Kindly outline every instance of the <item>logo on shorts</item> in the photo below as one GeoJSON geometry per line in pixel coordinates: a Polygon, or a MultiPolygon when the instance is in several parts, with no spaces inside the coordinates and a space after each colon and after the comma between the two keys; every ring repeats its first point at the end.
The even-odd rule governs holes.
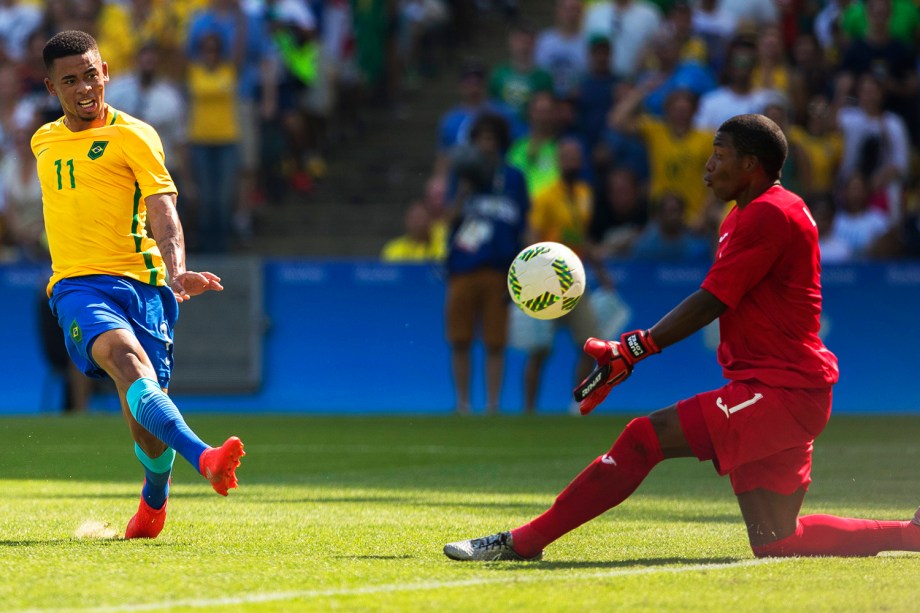
{"type": "Polygon", "coordinates": [[[71,325],[69,330],[71,339],[76,343],[82,342],[82,332],[75,319],[71,325]]]}
{"type": "Polygon", "coordinates": [[[91,146],[87,155],[92,160],[96,160],[102,156],[108,144],[108,141],[94,141],[91,146]]]}
{"type": "Polygon", "coordinates": [[[717,398],[716,403],[717,407],[724,412],[727,418],[732,414],[754,404],[763,398],[762,394],[758,392],[753,395],[749,400],[740,403],[731,407],[726,406],[722,400],[721,396],[717,398]]]}

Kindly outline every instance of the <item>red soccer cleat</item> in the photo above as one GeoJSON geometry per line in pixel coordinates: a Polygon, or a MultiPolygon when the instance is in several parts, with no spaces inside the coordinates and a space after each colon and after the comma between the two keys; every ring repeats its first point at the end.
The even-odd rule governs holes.
{"type": "Polygon", "coordinates": [[[140,503],[137,513],[129,520],[125,534],[125,539],[144,538],[156,538],[162,530],[165,523],[168,500],[164,504],[162,508],[157,510],[150,507],[142,497],[140,503]]]}
{"type": "Polygon", "coordinates": [[[236,488],[238,483],[235,473],[236,468],[240,466],[240,458],[245,455],[243,444],[239,438],[234,436],[227,439],[221,447],[207,449],[201,454],[199,470],[204,477],[209,480],[215,491],[223,496],[227,496],[229,489],[236,488]]]}

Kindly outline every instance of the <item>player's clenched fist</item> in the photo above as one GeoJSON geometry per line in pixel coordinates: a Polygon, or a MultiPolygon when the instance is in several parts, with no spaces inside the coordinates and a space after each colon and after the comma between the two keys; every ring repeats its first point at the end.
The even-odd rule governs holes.
{"type": "Polygon", "coordinates": [[[579,405],[581,414],[587,415],[606,398],[613,386],[620,384],[631,375],[635,363],[651,355],[660,351],[647,330],[637,330],[622,334],[619,341],[611,341],[589,338],[584,345],[584,351],[597,361],[597,367],[574,391],[574,396],[579,405]]]}

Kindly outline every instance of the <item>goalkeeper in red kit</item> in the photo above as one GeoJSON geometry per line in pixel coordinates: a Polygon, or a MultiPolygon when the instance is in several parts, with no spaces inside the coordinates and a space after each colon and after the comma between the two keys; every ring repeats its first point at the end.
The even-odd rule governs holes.
{"type": "Polygon", "coordinates": [[[778,178],[788,150],[781,128],[763,115],[740,115],[723,122],[716,134],[704,179],[719,199],[737,203],[722,223],[715,260],[700,288],[649,329],[626,332],[619,341],[587,340],[584,350],[598,362],[595,371],[574,391],[583,414],[589,413],[631,374],[636,364],[719,319],[721,337],[717,355],[728,384],[631,421],[606,453],[597,458],[569,484],[545,513],[512,531],[446,544],[444,554],[455,560],[530,560],[542,558],[544,546],[627,499],[661,460],[691,456],[712,463],[720,475],[729,475],[755,556],[870,556],[889,550],[920,551],[920,510],[911,521],[882,521],[799,514],[810,480],[813,441],[825,427],[831,412],[832,386],[838,379],[837,359],[818,338],[821,298],[818,238],[815,224],[802,198],[783,188],[778,178]]]}

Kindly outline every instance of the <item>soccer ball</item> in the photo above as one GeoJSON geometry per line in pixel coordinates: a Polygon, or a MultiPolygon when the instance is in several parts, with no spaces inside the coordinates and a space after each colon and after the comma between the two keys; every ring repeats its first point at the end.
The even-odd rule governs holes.
{"type": "Polygon", "coordinates": [[[561,317],[575,308],[585,290],[586,282],[584,267],[580,259],[570,248],[556,242],[540,242],[525,248],[515,257],[509,270],[507,279],[509,292],[514,303],[526,314],[537,319],[547,320],[561,317]]]}

